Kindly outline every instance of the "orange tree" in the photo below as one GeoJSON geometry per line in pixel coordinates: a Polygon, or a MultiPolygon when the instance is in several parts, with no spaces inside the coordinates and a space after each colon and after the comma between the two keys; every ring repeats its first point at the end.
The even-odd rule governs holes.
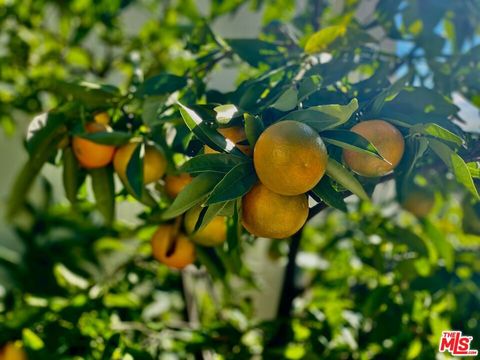
{"type": "MultiPolygon", "coordinates": [[[[27,246],[22,268],[14,268],[14,262],[5,261],[7,271],[21,286],[20,293],[10,286],[11,295],[6,302],[1,343],[21,338],[32,356],[119,358],[125,354],[146,359],[166,351],[203,356],[209,348],[225,357],[248,357],[259,353],[272,357],[303,358],[309,350],[321,358],[350,358],[348,354],[385,358],[434,357],[438,333],[454,324],[478,333],[478,310],[471,306],[478,300],[478,238],[457,230],[448,210],[463,217],[464,232],[478,235],[478,189],[480,150],[478,133],[466,131],[458,107],[451,101],[454,93],[478,104],[478,50],[475,33],[480,7],[475,1],[441,2],[408,0],[379,2],[366,20],[355,15],[361,2],[349,1],[338,15],[323,1],[313,1],[289,23],[271,21],[258,39],[222,39],[203,21],[197,23],[184,46],[193,59],[180,73],[161,72],[143,80],[135,76],[125,88],[82,82],[56,82],[53,91],[59,105],[31,121],[26,142],[29,159],[14,182],[7,204],[7,215],[27,246]],[[275,321],[245,326],[232,310],[211,325],[197,328],[199,300],[192,296],[187,275],[193,272],[222,285],[225,293],[236,291],[228,281],[240,276],[246,284],[255,281],[243,261],[247,244],[275,238],[270,253],[283,255],[280,244],[288,243],[287,263],[275,321]],[[51,204],[48,195],[42,205],[30,202],[27,193],[45,164],[61,166],[68,208],[51,204]],[[141,303],[158,285],[164,291],[178,287],[182,276],[186,313],[175,312],[175,298],[166,302],[173,314],[141,318],[141,303]],[[383,213],[370,204],[375,188],[384,183],[395,184],[395,201],[419,218],[405,225],[392,214],[383,213]],[[296,282],[298,255],[303,237],[307,248],[321,249],[335,268],[311,272],[306,286],[296,282]],[[209,73],[225,62],[245,68],[235,90],[224,93],[208,88],[209,73]],[[118,204],[126,200],[142,204],[137,226],[129,226],[115,215],[118,204]],[[320,229],[330,236],[318,242],[309,221],[325,209],[339,210],[320,229]],[[129,255],[109,271],[94,272],[120,246],[129,255]],[[449,204],[450,193],[463,198],[461,207],[449,204]],[[446,282],[453,288],[445,295],[440,288],[446,282]],[[155,265],[151,258],[183,273],[155,265]],[[292,306],[296,297],[309,305],[292,306]],[[432,304],[432,317],[421,308],[432,304]],[[454,302],[459,309],[445,316],[454,302]],[[398,48],[382,47],[386,39],[398,48]],[[357,272],[354,264],[363,263],[363,272],[357,272]],[[162,343],[162,336],[172,340],[173,345],[162,343]],[[434,204],[442,209],[431,215],[434,204]],[[344,237],[354,241],[342,246],[344,237]],[[415,290],[403,295],[411,285],[415,290]]],[[[236,304],[236,312],[248,306],[236,304]]],[[[227,10],[238,7],[232,2],[227,10]]]]}

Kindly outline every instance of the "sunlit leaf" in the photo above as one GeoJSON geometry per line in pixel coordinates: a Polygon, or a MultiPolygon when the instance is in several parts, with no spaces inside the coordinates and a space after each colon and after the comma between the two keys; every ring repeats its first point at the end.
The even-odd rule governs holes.
{"type": "Polygon", "coordinates": [[[369,198],[363,187],[353,174],[342,165],[333,159],[329,157],[326,171],[329,176],[340,184],[348,190],[355,194],[363,200],[369,201],[369,198]]]}
{"type": "Polygon", "coordinates": [[[326,27],[311,35],[306,44],[304,49],[306,53],[311,54],[318,53],[324,51],[336,40],[341,37],[345,35],[347,28],[343,25],[335,25],[326,27]]]}
{"type": "Polygon", "coordinates": [[[224,151],[238,155],[243,156],[243,154],[235,145],[231,140],[227,139],[215,130],[208,126],[197,113],[181,104],[179,104],[180,108],[180,112],[188,128],[201,140],[212,149],[222,152],[224,151]]]}

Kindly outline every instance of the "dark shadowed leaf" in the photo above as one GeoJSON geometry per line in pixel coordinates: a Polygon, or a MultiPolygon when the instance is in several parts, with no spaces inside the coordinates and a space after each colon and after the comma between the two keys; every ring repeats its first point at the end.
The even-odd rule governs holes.
{"type": "Polygon", "coordinates": [[[302,101],[309,96],[320,89],[322,84],[322,78],[318,75],[312,75],[301,80],[298,87],[298,101],[302,101]]]}
{"type": "Polygon", "coordinates": [[[143,142],[137,144],[128,162],[126,170],[126,175],[128,183],[131,189],[134,193],[136,197],[141,197],[142,192],[144,187],[144,183],[143,178],[144,178],[143,171],[143,161],[145,150],[145,146],[143,142]]]}
{"type": "Polygon", "coordinates": [[[374,115],[379,113],[383,107],[387,99],[395,97],[411,80],[414,72],[410,72],[405,75],[396,81],[389,87],[381,92],[373,100],[371,111],[374,115]]]}
{"type": "Polygon", "coordinates": [[[216,185],[206,203],[211,204],[228,201],[242,196],[248,192],[257,181],[257,177],[252,162],[248,162],[239,164],[229,171],[221,181],[216,185]]]}
{"type": "Polygon", "coordinates": [[[107,132],[109,131],[100,131],[102,132],[86,133],[79,134],[77,135],[83,138],[88,139],[96,143],[108,145],[120,146],[128,143],[132,136],[131,134],[125,132],[115,131],[107,132]]]}
{"type": "Polygon", "coordinates": [[[184,164],[181,168],[181,172],[196,173],[208,172],[227,173],[234,167],[241,163],[249,162],[249,159],[230,154],[219,153],[217,154],[204,154],[196,156],[191,159],[184,164]]]}
{"type": "Polygon", "coordinates": [[[281,120],[293,120],[302,122],[310,126],[319,132],[334,128],[347,122],[353,114],[358,108],[358,102],[356,99],[352,99],[348,105],[323,105],[315,106],[302,110],[296,110],[284,116],[281,120]]]}
{"type": "Polygon", "coordinates": [[[409,87],[404,89],[390,101],[385,102],[384,106],[379,113],[378,117],[382,118],[399,120],[408,124],[413,125],[420,123],[429,123],[433,122],[438,124],[451,130],[455,127],[448,118],[452,115],[457,113],[459,108],[448,99],[435,91],[430,89],[419,87],[409,87]]]}
{"type": "Polygon", "coordinates": [[[85,179],[85,172],[81,168],[75,156],[71,147],[66,147],[63,152],[63,172],[62,176],[65,193],[66,198],[70,201],[71,204],[75,204],[77,199],[77,193],[81,185],[85,179]]]}
{"type": "Polygon", "coordinates": [[[257,116],[246,114],[244,115],[245,123],[245,130],[246,136],[251,148],[253,148],[255,145],[258,138],[265,128],[261,119],[257,116]]]}
{"type": "Polygon", "coordinates": [[[187,80],[183,77],[171,74],[164,73],[150,78],[145,81],[142,85],[140,85],[135,95],[141,97],[146,96],[155,96],[172,93],[183,88],[187,85],[187,80]]]}
{"type": "Polygon", "coordinates": [[[115,215],[115,193],[113,171],[112,166],[89,170],[92,180],[92,187],[95,198],[97,208],[104,218],[106,224],[110,224],[113,222],[115,215]]]}
{"type": "Polygon", "coordinates": [[[165,219],[170,219],[175,218],[194,206],[202,202],[206,197],[218,183],[222,179],[223,175],[216,173],[202,173],[196,177],[180,192],[171,205],[161,216],[165,219]]]}
{"type": "Polygon", "coordinates": [[[226,271],[225,267],[222,261],[213,248],[204,247],[200,246],[197,246],[197,256],[201,263],[206,267],[208,271],[211,276],[218,279],[223,280],[225,279],[226,271]]]}
{"type": "Polygon", "coordinates": [[[266,62],[270,58],[274,57],[278,57],[282,54],[278,45],[264,41],[256,39],[226,39],[227,43],[238,56],[243,60],[252,66],[256,67],[262,62],[266,62]]]}
{"type": "Polygon", "coordinates": [[[330,182],[329,178],[325,175],[316,186],[311,190],[315,196],[317,196],[320,200],[324,202],[329,206],[335,208],[344,212],[347,212],[347,207],[344,200],[344,196],[340,193],[335,190],[330,182]]]}
{"type": "Polygon", "coordinates": [[[393,226],[389,231],[391,238],[392,236],[392,241],[405,244],[409,249],[416,252],[421,256],[428,257],[429,253],[428,248],[423,238],[419,236],[409,229],[397,226],[393,226]]]}
{"type": "Polygon", "coordinates": [[[204,207],[200,213],[195,225],[194,230],[195,232],[200,230],[209,224],[215,217],[219,215],[229,202],[222,202],[224,203],[220,203],[212,204],[208,206],[204,207]]]}
{"type": "Polygon", "coordinates": [[[120,93],[117,88],[109,85],[101,85],[87,82],[75,83],[71,83],[59,81],[54,84],[53,89],[56,93],[64,95],[66,97],[70,100],[76,100],[91,108],[103,107],[109,104],[113,104],[119,101],[120,97],[120,93]]]}
{"type": "Polygon", "coordinates": [[[365,153],[383,160],[385,159],[380,155],[378,151],[372,143],[362,136],[354,132],[347,130],[328,130],[321,133],[321,136],[324,141],[343,148],[365,153]]]}

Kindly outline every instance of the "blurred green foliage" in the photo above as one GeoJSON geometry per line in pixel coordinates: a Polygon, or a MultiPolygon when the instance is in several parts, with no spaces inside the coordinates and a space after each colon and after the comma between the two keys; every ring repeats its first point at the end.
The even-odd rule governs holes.
{"type": "MultiPolygon", "coordinates": [[[[110,109],[116,133],[104,141],[124,142],[148,124],[151,138],[164,146],[165,124],[171,122],[179,134],[170,147],[169,161],[175,162],[175,153],[195,154],[202,144],[191,136],[168,98],[173,94],[209,119],[216,116],[210,107],[193,104],[215,103],[235,104],[269,124],[302,103],[304,107],[337,104],[335,108],[319,109],[331,121],[375,117],[387,118],[404,129],[409,150],[395,175],[398,195],[374,205],[363,202],[346,204],[338,196],[346,185],[328,180],[328,192],[316,194],[326,202],[347,212],[330,209],[311,222],[304,231],[293,290],[296,297],[282,345],[274,342],[281,319],[258,321],[251,297],[252,291],[261,291],[261,274],[252,274],[244,261],[256,240],[232,236],[226,250],[205,251],[201,259],[206,268],[174,273],[152,259],[149,241],[156,222],[154,210],[141,213],[144,225],[104,224],[83,185],[75,208],[53,202],[51,184],[42,180],[42,200],[28,201],[11,226],[25,249],[20,254],[2,246],[0,250],[0,344],[20,338],[32,359],[160,359],[207,357],[215,353],[218,358],[235,359],[258,357],[269,359],[435,359],[441,330],[458,329],[472,336],[480,333],[479,205],[474,200],[480,177],[478,135],[461,131],[458,109],[450,100],[455,93],[479,106],[480,54],[478,44],[480,2],[472,0],[444,1],[424,0],[380,1],[366,18],[361,9],[365,2],[349,0],[340,5],[324,1],[307,1],[302,10],[291,0],[213,1],[205,8],[190,0],[164,1],[0,1],[0,120],[7,133],[24,113],[35,113],[56,108],[68,126],[98,110],[110,109]],[[243,5],[264,11],[261,39],[223,39],[209,27],[216,18],[233,14],[243,5]],[[419,221],[397,207],[410,193],[412,180],[429,187],[437,199],[432,213],[419,221]],[[237,90],[223,94],[209,87],[210,76],[220,65],[239,68],[237,90]],[[132,7],[147,17],[130,29],[132,7]],[[292,102],[291,86],[300,72],[304,77],[292,102]],[[114,84],[103,87],[77,85],[80,81],[114,84]],[[353,97],[358,99],[359,108],[351,111],[353,97]],[[447,168],[454,176],[446,177],[447,168]]],[[[269,257],[281,263],[288,255],[288,241],[272,242],[269,257]]],[[[39,132],[26,147],[35,159],[46,136],[39,132]]],[[[42,162],[59,163],[55,146],[47,146],[42,162]]],[[[335,142],[352,145],[343,134],[329,132],[335,142]]],[[[369,195],[377,183],[361,178],[369,195]]],[[[30,176],[23,176],[27,183],[41,170],[28,166],[30,176]]],[[[62,121],[47,123],[63,135],[62,121]]],[[[330,156],[341,159],[338,148],[330,156]]],[[[480,348],[477,338],[471,347],[480,348]]],[[[125,190],[117,198],[127,198],[125,190]]]]}

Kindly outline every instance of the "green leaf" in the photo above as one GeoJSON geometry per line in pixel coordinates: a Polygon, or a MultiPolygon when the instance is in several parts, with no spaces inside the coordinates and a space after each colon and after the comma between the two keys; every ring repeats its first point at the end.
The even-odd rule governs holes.
{"type": "Polygon", "coordinates": [[[222,203],[218,203],[207,206],[202,209],[197,220],[194,228],[194,232],[196,232],[202,229],[210,223],[215,217],[219,215],[229,202],[224,202],[222,203]]]}
{"type": "Polygon", "coordinates": [[[448,99],[432,89],[413,87],[408,87],[400,91],[396,97],[389,101],[386,101],[380,112],[376,114],[379,118],[400,120],[410,125],[414,125],[420,123],[436,123],[446,128],[450,128],[454,127],[448,118],[459,111],[459,108],[448,99]]]}
{"type": "Polygon", "coordinates": [[[319,90],[320,90],[322,84],[322,80],[321,76],[317,75],[312,75],[301,80],[298,87],[298,101],[300,102],[307,98],[312,94],[319,90]]]}
{"type": "Polygon", "coordinates": [[[86,133],[78,134],[78,136],[92,141],[96,143],[108,145],[120,146],[128,143],[132,136],[131,134],[125,132],[115,131],[99,131],[101,132],[86,133]]]}
{"type": "Polygon", "coordinates": [[[226,39],[227,44],[231,47],[234,52],[243,60],[252,66],[257,67],[263,62],[267,62],[270,58],[275,57],[279,57],[282,55],[281,48],[276,44],[256,39],[226,39]]]}
{"type": "Polygon", "coordinates": [[[468,167],[463,159],[456,153],[451,153],[451,159],[452,169],[457,181],[464,185],[477,200],[480,200],[480,196],[474,182],[468,167]]]}
{"type": "Polygon", "coordinates": [[[196,205],[202,202],[222,178],[222,175],[215,173],[202,173],[196,177],[180,192],[171,205],[163,214],[162,218],[166,220],[174,218],[180,215],[196,205]]]}
{"type": "Polygon", "coordinates": [[[96,202],[96,205],[98,209],[103,216],[106,224],[111,225],[115,216],[115,199],[114,176],[113,168],[110,166],[96,169],[91,169],[89,172],[92,179],[92,187],[96,202]]]}
{"type": "Polygon", "coordinates": [[[59,263],[53,267],[53,273],[58,284],[63,288],[67,289],[78,290],[76,289],[86,290],[89,286],[89,282],[84,278],[73,272],[63,264],[59,263]]]}
{"type": "Polygon", "coordinates": [[[206,203],[208,205],[235,199],[244,195],[250,190],[257,181],[257,177],[252,162],[239,164],[226,174],[222,180],[215,186],[206,203]]]}
{"type": "Polygon", "coordinates": [[[448,240],[443,232],[438,229],[432,222],[427,219],[423,220],[424,225],[424,229],[429,238],[433,243],[436,249],[445,262],[445,266],[448,271],[452,271],[454,269],[455,257],[455,251],[452,244],[448,240]]]}
{"type": "Polygon", "coordinates": [[[244,114],[245,124],[245,130],[246,136],[251,148],[254,148],[256,142],[261,134],[265,129],[264,125],[261,119],[257,116],[254,116],[246,113],[244,114]]]}
{"type": "Polygon", "coordinates": [[[12,220],[16,214],[24,204],[26,198],[31,187],[43,166],[57,151],[57,146],[66,134],[66,128],[59,126],[44,135],[35,147],[35,151],[31,153],[30,157],[16,177],[13,183],[13,187],[10,192],[7,202],[6,211],[6,215],[8,219],[12,220]]]}
{"type": "Polygon", "coordinates": [[[372,114],[378,114],[381,110],[387,100],[392,98],[396,96],[411,80],[413,76],[413,72],[411,69],[407,74],[400,78],[387,88],[385,89],[373,99],[372,107],[371,110],[372,114]]]}
{"type": "Polygon", "coordinates": [[[29,124],[27,130],[27,134],[26,138],[27,142],[27,149],[30,155],[34,154],[44,143],[50,139],[51,135],[58,132],[62,132],[66,134],[67,130],[65,126],[66,120],[66,116],[61,112],[51,112],[45,113],[35,116],[29,124]]]}
{"type": "Polygon", "coordinates": [[[186,87],[187,83],[187,79],[184,77],[166,73],[149,78],[141,85],[140,85],[135,95],[139,97],[150,96],[155,96],[172,93],[186,87]]]}
{"type": "Polygon", "coordinates": [[[241,116],[241,112],[239,110],[235,105],[231,104],[227,104],[223,105],[215,106],[214,110],[217,114],[216,119],[219,124],[226,124],[230,123],[233,119],[238,117],[241,116]]]}
{"type": "Polygon", "coordinates": [[[77,200],[77,193],[85,177],[81,175],[85,173],[82,171],[71,147],[66,147],[63,152],[63,182],[65,193],[66,198],[70,201],[71,204],[75,204],[77,200]]]}
{"type": "Polygon", "coordinates": [[[145,124],[152,126],[161,123],[161,121],[158,117],[167,99],[166,95],[161,96],[149,96],[144,100],[142,110],[142,119],[145,124]]]}
{"type": "Polygon", "coordinates": [[[420,134],[427,135],[443,140],[447,141],[452,142],[459,146],[463,145],[464,143],[463,139],[452,132],[446,129],[435,123],[426,123],[424,124],[418,124],[411,127],[410,132],[413,134],[420,134]]]}
{"type": "Polygon", "coordinates": [[[33,350],[41,350],[45,345],[43,340],[35,333],[31,330],[25,327],[22,331],[22,337],[23,343],[25,347],[33,350]]]}
{"type": "Polygon", "coordinates": [[[325,51],[333,42],[339,38],[344,36],[347,30],[345,25],[332,25],[324,28],[311,35],[307,41],[304,50],[308,54],[313,54],[325,51]]]}
{"type": "Polygon", "coordinates": [[[236,147],[234,143],[207,125],[195,111],[179,103],[180,108],[180,112],[187,126],[200,140],[213,149],[220,152],[226,152],[241,156],[245,155],[236,147]]]}
{"type": "Polygon", "coordinates": [[[475,178],[479,178],[480,180],[480,164],[477,162],[471,162],[467,163],[467,165],[468,168],[472,177],[475,178]]]}
{"type": "Polygon", "coordinates": [[[328,130],[321,133],[321,136],[324,141],[343,148],[365,153],[373,156],[382,160],[386,161],[371,142],[362,136],[354,132],[347,130],[328,130]]]}
{"type": "Polygon", "coordinates": [[[461,184],[478,200],[480,200],[480,196],[474,182],[468,166],[462,158],[449,147],[440,141],[434,139],[430,139],[430,147],[440,158],[449,168],[454,174],[457,181],[461,184]]]}
{"type": "Polygon", "coordinates": [[[143,204],[152,208],[154,208],[158,206],[157,200],[152,196],[149,190],[145,187],[143,187],[141,194],[136,193],[132,188],[128,182],[121,178],[122,183],[129,194],[135,198],[138,201],[143,204]]]}
{"type": "Polygon", "coordinates": [[[416,252],[423,257],[428,257],[429,254],[428,247],[423,238],[419,236],[409,229],[400,227],[395,225],[389,230],[390,236],[393,242],[403,243],[410,249],[416,252]]]}
{"type": "Polygon", "coordinates": [[[197,256],[200,261],[207,269],[210,275],[215,278],[219,279],[224,280],[226,275],[226,271],[225,266],[213,248],[208,247],[196,246],[196,252],[197,256]]]}
{"type": "Polygon", "coordinates": [[[117,103],[120,98],[120,93],[118,89],[109,85],[102,85],[88,82],[72,83],[61,81],[57,81],[54,85],[52,91],[58,94],[62,94],[70,100],[76,100],[83,103],[86,106],[90,108],[96,108],[103,107],[117,103]]]}
{"type": "Polygon", "coordinates": [[[408,360],[415,359],[419,358],[420,355],[423,347],[421,340],[420,340],[417,338],[410,343],[406,356],[406,357],[408,360]]]}
{"type": "Polygon", "coordinates": [[[212,172],[221,173],[223,174],[229,172],[231,169],[239,164],[251,161],[244,157],[240,157],[230,154],[218,153],[216,154],[204,154],[198,155],[192,158],[185,163],[180,169],[181,172],[185,172],[195,174],[195,173],[212,172]]]}
{"type": "Polygon", "coordinates": [[[348,190],[355,194],[363,200],[369,201],[369,198],[362,185],[356,178],[353,173],[349,171],[342,165],[333,159],[329,157],[326,171],[329,176],[340,184],[348,190]]]}
{"type": "Polygon", "coordinates": [[[329,178],[325,175],[316,186],[311,190],[313,193],[315,195],[323,201],[329,206],[335,208],[344,212],[347,212],[347,207],[345,203],[343,195],[335,190],[330,182],[329,178]]]}
{"type": "Polygon", "coordinates": [[[103,298],[103,305],[107,308],[116,308],[135,309],[141,307],[141,301],[138,296],[138,295],[132,292],[125,292],[121,293],[107,293],[103,298]]]}
{"type": "Polygon", "coordinates": [[[354,98],[346,105],[323,105],[315,106],[302,110],[297,110],[290,113],[281,118],[281,120],[293,120],[303,122],[320,132],[337,127],[347,122],[353,114],[358,108],[358,101],[354,98]]]}
{"type": "Polygon", "coordinates": [[[285,92],[281,94],[279,98],[271,105],[271,107],[280,111],[285,112],[292,110],[297,106],[298,96],[298,92],[296,88],[294,87],[289,87],[285,92]]]}
{"type": "Polygon", "coordinates": [[[145,150],[145,145],[143,142],[137,144],[128,162],[126,170],[126,175],[127,181],[136,197],[141,197],[142,192],[144,187],[143,161],[145,150]]]}

